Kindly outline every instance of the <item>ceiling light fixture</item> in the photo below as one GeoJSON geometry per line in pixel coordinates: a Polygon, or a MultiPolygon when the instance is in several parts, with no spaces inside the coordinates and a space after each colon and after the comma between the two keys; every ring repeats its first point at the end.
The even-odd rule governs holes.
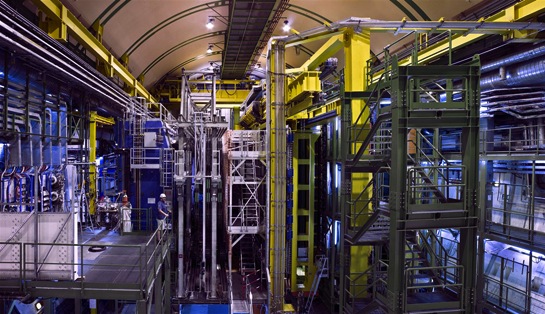
{"type": "Polygon", "coordinates": [[[256,63],[254,67],[256,69],[260,69],[261,68],[261,64],[260,63],[256,63]]]}
{"type": "Polygon", "coordinates": [[[214,63],[212,62],[210,62],[209,70],[214,70],[214,63]]]}
{"type": "Polygon", "coordinates": [[[289,21],[286,19],[284,22],[283,31],[285,32],[289,32],[289,31],[291,28],[289,21]]]}
{"type": "Polygon", "coordinates": [[[207,51],[206,52],[210,54],[211,53],[213,52],[213,46],[210,44],[208,47],[207,51]]]}
{"type": "Polygon", "coordinates": [[[206,24],[206,28],[208,29],[212,29],[214,26],[214,20],[213,18],[209,18],[207,23],[206,24]]]}

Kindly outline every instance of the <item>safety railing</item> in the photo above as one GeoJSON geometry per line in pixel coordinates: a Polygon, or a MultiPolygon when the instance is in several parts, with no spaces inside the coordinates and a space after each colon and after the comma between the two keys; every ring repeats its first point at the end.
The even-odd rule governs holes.
{"type": "Polygon", "coordinates": [[[131,168],[144,169],[160,169],[161,163],[161,148],[147,148],[141,147],[139,148],[135,147],[130,149],[130,154],[131,168]]]}
{"type": "MultiPolygon", "coordinates": [[[[413,294],[420,293],[436,292],[441,291],[448,294],[453,293],[458,296],[456,301],[458,304],[457,308],[462,309],[464,300],[463,296],[464,278],[464,270],[463,266],[460,265],[456,266],[440,266],[407,268],[404,273],[406,286],[405,286],[403,299],[405,310],[409,304],[417,304],[421,302],[418,300],[413,301],[409,296],[413,294]],[[436,274],[433,279],[439,279],[439,283],[434,281],[430,278],[425,278],[422,282],[418,277],[425,272],[430,272],[436,274]],[[453,281],[447,280],[447,273],[456,274],[453,281]]],[[[444,302],[439,297],[438,302],[444,302]]]]}
{"type": "Polygon", "coordinates": [[[256,157],[255,152],[263,152],[263,157],[265,156],[264,154],[267,150],[265,138],[265,131],[249,130],[239,130],[235,131],[230,131],[229,144],[228,148],[230,153],[236,153],[236,157],[256,157]]]}
{"type": "MultiPolygon", "coordinates": [[[[418,236],[419,246],[423,248],[430,265],[445,266],[454,266],[459,265],[459,259],[448,252],[446,248],[442,245],[442,241],[436,235],[433,230],[427,230],[425,231],[418,231],[419,237],[418,236]]],[[[450,282],[454,282],[457,275],[456,273],[452,272],[456,268],[450,268],[445,270],[445,278],[444,279],[450,282]]]]}
{"type": "Polygon", "coordinates": [[[435,59],[442,55],[447,54],[449,58],[449,64],[451,64],[452,56],[452,49],[447,45],[442,49],[437,49],[434,53],[428,54],[425,58],[419,57],[418,52],[443,40],[452,43],[452,31],[437,31],[432,33],[411,32],[401,36],[396,40],[384,47],[383,51],[377,54],[367,62],[367,72],[368,82],[377,82],[376,76],[385,71],[390,71],[392,60],[394,56],[399,60],[403,60],[409,57],[412,65],[425,63],[435,59]],[[407,39],[414,35],[414,43],[407,48],[407,39]]]}
{"type": "Polygon", "coordinates": [[[11,269],[9,278],[4,277],[0,281],[0,289],[12,287],[24,292],[28,289],[58,289],[77,288],[82,295],[88,295],[87,292],[110,290],[113,295],[118,291],[126,297],[130,295],[139,300],[144,294],[149,294],[152,288],[152,284],[157,276],[168,253],[171,239],[170,230],[158,230],[149,237],[145,243],[132,245],[116,244],[105,244],[107,250],[122,253],[120,258],[114,261],[105,261],[99,258],[89,259],[87,255],[89,250],[102,250],[101,244],[32,243],[0,243],[0,245],[12,246],[19,250],[20,255],[13,255],[11,259],[0,261],[0,267],[11,269]],[[79,252],[72,262],[58,261],[51,255],[47,258],[36,258],[35,252],[53,251],[58,252],[79,252]],[[74,269],[77,274],[77,278],[65,278],[63,269],[74,269]],[[115,274],[115,276],[104,275],[106,270],[109,274],[115,274]],[[55,277],[55,271],[59,272],[59,278],[55,277]]]}
{"type": "MultiPolygon", "coordinates": [[[[468,90],[463,87],[467,86],[466,78],[462,77],[457,78],[462,81],[458,88],[453,87],[449,88],[442,86],[437,83],[433,84],[429,84],[429,80],[422,80],[422,84],[414,84],[417,85],[408,90],[409,95],[409,110],[419,110],[431,108],[456,109],[454,110],[465,109],[469,109],[467,106],[467,98],[468,90]]],[[[420,80],[414,80],[418,82],[420,80]]]]}
{"type": "Polygon", "coordinates": [[[417,135],[421,142],[417,142],[413,141],[418,150],[419,154],[417,155],[421,156],[423,155],[429,162],[432,155],[434,159],[438,158],[439,165],[444,162],[445,164],[450,165],[449,161],[433,143],[423,134],[422,134],[420,130],[416,129],[415,131],[417,135]]]}
{"type": "Polygon", "coordinates": [[[379,289],[376,288],[380,285],[385,290],[387,279],[387,271],[388,265],[382,261],[377,261],[363,272],[359,273],[352,273],[345,276],[346,281],[345,293],[346,297],[345,300],[354,305],[355,304],[362,299],[370,297],[369,293],[371,293],[373,298],[379,289]]]}
{"type": "MultiPolygon", "coordinates": [[[[388,95],[386,89],[382,90],[378,90],[380,84],[376,84],[370,92],[370,96],[364,99],[364,106],[348,128],[349,134],[350,152],[355,154],[362,149],[367,150],[369,145],[365,145],[368,147],[360,147],[365,143],[369,144],[374,143],[373,153],[378,154],[383,153],[387,150],[383,146],[391,142],[391,131],[389,131],[389,120],[385,119],[377,121],[374,121],[377,117],[383,95],[388,95]],[[379,128],[372,126],[377,123],[380,123],[379,128]],[[374,138],[370,141],[365,138],[370,136],[374,138]],[[376,130],[375,134],[372,134],[372,128],[376,130]]],[[[384,74],[382,74],[380,79],[384,79],[384,74]]]]}
{"type": "Polygon", "coordinates": [[[152,214],[153,210],[150,208],[132,208],[128,210],[121,208],[121,216],[119,228],[121,235],[134,234],[150,234],[152,231],[153,222],[152,219],[152,214]]]}
{"type": "Polygon", "coordinates": [[[462,196],[466,186],[464,181],[465,167],[461,165],[444,165],[442,166],[420,166],[412,167],[407,170],[407,177],[408,183],[407,187],[408,203],[418,205],[424,205],[446,203],[463,203],[462,196]]]}
{"type": "Polygon", "coordinates": [[[541,154],[545,153],[545,125],[528,125],[530,126],[510,127],[506,127],[483,130],[480,133],[480,149],[482,154],[489,155],[528,155],[541,154]]]}
{"type": "Polygon", "coordinates": [[[539,299],[541,295],[534,296],[532,292],[529,297],[525,290],[515,286],[506,283],[485,275],[484,278],[484,291],[483,298],[489,303],[504,310],[509,313],[528,313],[537,314],[545,312],[545,302],[539,299]]]}
{"type": "Polygon", "coordinates": [[[532,206],[537,207],[537,203],[531,204],[529,196],[533,194],[531,185],[494,182],[491,187],[493,196],[491,205],[486,207],[486,214],[487,220],[485,226],[487,232],[499,234],[510,238],[532,243],[541,243],[545,236],[545,218],[541,215],[536,214],[536,208],[532,209],[532,206]]]}

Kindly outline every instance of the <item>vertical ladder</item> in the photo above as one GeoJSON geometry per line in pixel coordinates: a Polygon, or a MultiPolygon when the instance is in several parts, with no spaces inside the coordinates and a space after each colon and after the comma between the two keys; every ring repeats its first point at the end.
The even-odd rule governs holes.
{"type": "Polygon", "coordinates": [[[313,301],[318,290],[321,278],[328,276],[328,261],[327,257],[323,255],[317,256],[318,260],[317,264],[318,269],[316,273],[309,293],[309,297],[305,306],[302,313],[309,313],[313,301]]]}
{"type": "Polygon", "coordinates": [[[172,187],[174,168],[174,149],[170,148],[162,148],[161,151],[161,177],[160,187],[172,187]]]}
{"type": "Polygon", "coordinates": [[[144,165],[144,142],[143,121],[141,117],[134,115],[131,122],[132,126],[133,147],[131,148],[131,152],[130,156],[131,160],[131,166],[136,165],[144,165]]]}

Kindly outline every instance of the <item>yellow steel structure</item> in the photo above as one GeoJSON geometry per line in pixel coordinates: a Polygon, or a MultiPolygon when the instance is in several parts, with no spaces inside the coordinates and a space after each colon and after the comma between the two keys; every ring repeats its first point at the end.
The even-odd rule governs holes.
{"type": "MultiPolygon", "coordinates": [[[[240,105],[246,98],[250,90],[235,90],[231,91],[227,90],[219,89],[216,92],[216,100],[217,108],[229,108],[240,107],[240,105]]],[[[168,92],[163,92],[159,95],[163,97],[168,97],[170,103],[180,103],[181,100],[178,95],[175,96],[168,92]]],[[[192,90],[192,92],[198,92],[198,90],[192,90]]]]}
{"type": "Polygon", "coordinates": [[[314,249],[315,245],[314,241],[315,209],[314,203],[315,197],[315,185],[314,181],[315,173],[315,157],[314,146],[319,134],[315,134],[308,132],[296,132],[294,137],[293,162],[294,173],[293,182],[293,232],[291,258],[291,292],[302,291],[306,294],[311,288],[317,268],[314,262],[314,249]],[[299,249],[307,248],[307,254],[306,258],[299,255],[299,249]],[[301,283],[305,288],[298,288],[301,283]],[[301,231],[299,226],[304,227],[301,231]]]}
{"type": "Polygon", "coordinates": [[[96,204],[97,189],[96,184],[97,175],[96,164],[96,151],[97,147],[96,142],[96,132],[97,124],[108,125],[115,125],[115,120],[110,117],[108,118],[100,116],[96,111],[91,111],[89,118],[89,161],[90,165],[89,170],[89,211],[91,215],[95,214],[96,204]]]}
{"type": "MultiPolygon", "coordinates": [[[[236,86],[243,84],[251,86],[257,83],[257,81],[251,80],[216,80],[216,108],[223,109],[230,109],[239,108],[242,103],[247,97],[251,89],[227,89],[225,85],[236,86]]],[[[180,92],[181,80],[166,80],[165,83],[157,93],[160,98],[167,98],[170,103],[181,103],[180,92]]],[[[212,84],[212,80],[197,80],[189,80],[188,83],[192,93],[199,93],[198,85],[208,84],[212,84]]],[[[207,91],[207,92],[211,89],[209,86],[207,91]]]]}
{"type": "Polygon", "coordinates": [[[271,106],[267,108],[267,130],[269,134],[269,147],[270,153],[268,157],[269,173],[269,194],[270,200],[269,215],[269,270],[271,278],[269,290],[271,294],[270,301],[270,312],[285,312],[284,304],[285,282],[284,284],[285,270],[285,213],[281,213],[285,208],[286,191],[285,168],[281,166],[285,163],[285,133],[285,119],[282,115],[285,97],[284,89],[285,81],[284,43],[272,41],[267,61],[267,67],[268,71],[275,74],[269,76],[267,84],[269,98],[267,102],[271,106]],[[284,146],[284,153],[277,150],[284,146]],[[276,62],[278,57],[282,61],[276,62]]]}
{"type": "Polygon", "coordinates": [[[39,9],[46,14],[49,19],[44,28],[50,36],[58,40],[67,41],[69,33],[82,45],[97,58],[98,61],[104,63],[108,70],[106,74],[110,76],[117,75],[126,85],[130,89],[128,93],[132,96],[140,96],[146,99],[150,103],[155,103],[156,101],[140,82],[136,79],[120,61],[116,59],[100,41],[80,22],[76,16],[72,13],[58,0],[31,0],[39,9]]]}
{"type": "MultiPolygon", "coordinates": [[[[344,33],[344,44],[345,64],[344,79],[346,92],[367,90],[366,76],[367,65],[366,61],[371,58],[370,41],[370,30],[364,30],[360,33],[354,33],[351,28],[344,33]]],[[[352,274],[363,273],[368,267],[368,258],[371,251],[371,246],[350,246],[350,273],[344,276],[348,275],[353,279],[352,274]]],[[[351,199],[356,199],[360,193],[372,179],[372,174],[366,173],[351,173],[351,191],[352,195],[351,199]]],[[[352,119],[351,125],[355,123],[359,114],[365,106],[364,100],[359,99],[352,99],[351,104],[352,119]]],[[[370,212],[372,209],[369,203],[365,209],[353,207],[353,211],[350,216],[355,217],[357,212],[370,212]]],[[[362,226],[366,222],[362,219],[355,220],[351,218],[349,223],[353,226],[362,226]]],[[[360,287],[364,287],[367,280],[366,276],[362,276],[356,284],[361,284],[360,287]]],[[[369,114],[368,110],[362,114],[360,121],[366,121],[369,114]]],[[[367,199],[371,199],[371,191],[366,195],[361,196],[367,199]]],[[[362,291],[351,291],[352,294],[357,294],[361,295],[362,291]]],[[[370,130],[370,125],[365,127],[370,130]]],[[[354,148],[357,151],[359,147],[354,148]]],[[[364,154],[368,154],[367,150],[364,154]]]]}
{"type": "Polygon", "coordinates": [[[96,140],[96,135],[97,117],[98,115],[96,111],[90,111],[89,128],[89,161],[90,165],[89,170],[89,194],[88,198],[89,202],[89,211],[91,215],[95,215],[97,190],[96,185],[97,176],[96,163],[96,147],[97,149],[96,140]]]}
{"type": "Polygon", "coordinates": [[[240,107],[234,107],[233,110],[233,126],[235,130],[240,130],[242,129],[240,125],[240,107]]]}
{"type": "MultiPolygon", "coordinates": [[[[486,22],[513,22],[526,21],[536,16],[541,13],[545,12],[545,0],[524,0],[484,20],[486,22]]],[[[481,33],[478,34],[474,33],[467,34],[456,34],[452,36],[452,41],[444,40],[418,52],[418,63],[423,64],[430,61],[434,58],[444,55],[452,49],[460,48],[490,35],[481,33]]],[[[508,39],[531,35],[528,31],[505,30],[504,39],[508,39]]],[[[399,61],[399,66],[406,66],[415,63],[411,56],[399,61]]],[[[373,82],[377,81],[382,73],[378,72],[373,77],[373,82]]]]}
{"type": "Polygon", "coordinates": [[[290,79],[287,88],[286,99],[286,103],[295,102],[309,95],[309,93],[317,92],[321,91],[321,84],[319,78],[320,71],[305,71],[294,78],[290,79]]]}
{"type": "MultiPolygon", "coordinates": [[[[327,34],[319,34],[311,38],[307,38],[286,43],[286,46],[292,46],[301,41],[309,42],[313,40],[329,38],[324,45],[299,68],[286,71],[293,75],[300,74],[291,82],[295,82],[290,95],[288,86],[284,96],[287,104],[286,116],[293,118],[306,117],[304,118],[314,117],[332,110],[340,113],[340,100],[335,100],[319,108],[311,108],[312,100],[308,96],[310,91],[320,91],[318,72],[308,72],[341,50],[343,50],[345,58],[345,91],[362,91],[367,88],[366,75],[366,61],[371,57],[370,46],[370,30],[364,30],[359,33],[355,33],[352,28],[344,28],[338,31],[327,34]],[[296,82],[299,77],[303,80],[312,80],[310,84],[296,82]]],[[[299,212],[298,195],[294,194],[294,230],[292,264],[291,273],[292,291],[296,291],[298,265],[303,267],[308,278],[303,281],[305,288],[298,291],[309,291],[316,268],[314,264],[314,244],[311,240],[314,236],[312,213],[301,209],[302,217],[308,217],[308,233],[298,235],[297,228],[297,221],[299,212]],[[308,241],[308,262],[302,263],[297,260],[297,241],[308,241]]],[[[368,267],[368,257],[371,251],[370,246],[355,246],[350,248],[350,252],[344,252],[351,255],[350,271],[344,275],[349,276],[364,272],[368,267]]],[[[371,174],[351,174],[353,199],[359,194],[372,178],[371,174]]],[[[351,108],[356,118],[365,105],[363,100],[352,100],[351,108]]],[[[279,223],[274,220],[275,200],[271,198],[270,214],[271,238],[274,240],[272,228],[279,223]]],[[[275,156],[273,141],[279,140],[277,136],[271,135],[271,156],[275,156]]],[[[281,244],[270,241],[271,252],[280,249],[281,244]]],[[[361,219],[348,222],[352,225],[362,226],[365,222],[361,219]]],[[[294,180],[295,187],[300,174],[296,168],[294,180]]],[[[271,161],[271,178],[277,170],[271,161]]],[[[365,283],[366,278],[361,277],[357,283],[365,283]]],[[[294,158],[294,166],[302,163],[294,158]]],[[[275,267],[271,254],[271,269],[275,267]]],[[[276,189],[275,184],[271,181],[271,189],[276,189]]],[[[274,113],[267,114],[271,118],[275,117],[274,113]]],[[[269,68],[271,73],[275,72],[275,68],[269,68]]],[[[274,118],[270,123],[275,126],[274,118]]],[[[275,106],[271,106],[271,111],[275,110],[275,106]]],[[[275,90],[272,86],[268,90],[275,90]]],[[[352,291],[353,294],[360,291],[352,291]]],[[[371,207],[364,210],[371,210],[371,207]]],[[[271,100],[272,105],[275,100],[271,100]]],[[[275,194],[271,192],[271,197],[275,194]]]]}
{"type": "MultiPolygon", "coordinates": [[[[338,33],[326,34],[327,37],[331,36],[326,43],[313,54],[301,67],[288,70],[287,73],[294,73],[307,71],[311,71],[315,69],[324,62],[330,57],[343,48],[343,32],[336,32],[338,33]]],[[[318,39],[324,38],[323,34],[322,36],[314,37],[311,39],[297,41],[298,45],[308,41],[314,41],[318,39]]]]}

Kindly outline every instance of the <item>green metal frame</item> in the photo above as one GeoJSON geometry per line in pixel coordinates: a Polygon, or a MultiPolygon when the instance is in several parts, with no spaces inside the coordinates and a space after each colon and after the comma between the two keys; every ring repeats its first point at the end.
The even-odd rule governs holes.
{"type": "MultiPolygon", "coordinates": [[[[475,59],[469,65],[457,66],[398,66],[395,56],[379,81],[369,87],[371,91],[356,93],[341,92],[343,103],[342,113],[343,131],[342,138],[351,140],[342,142],[343,176],[341,217],[345,217],[353,211],[351,202],[350,172],[373,172],[382,167],[387,167],[390,179],[388,204],[390,216],[389,258],[380,264],[374,264],[365,274],[375,277],[374,296],[391,313],[414,311],[450,310],[467,313],[474,313],[475,306],[476,264],[478,208],[477,204],[479,105],[479,60],[475,59]],[[426,166],[413,165],[415,161],[408,153],[408,133],[412,129],[423,128],[461,128],[461,162],[457,164],[426,166]],[[441,265],[441,258],[432,255],[433,266],[415,268],[412,259],[416,253],[407,250],[407,239],[412,234],[425,234],[418,230],[434,230],[442,228],[456,228],[460,230],[460,242],[455,265],[441,265]],[[369,127],[369,121],[351,120],[353,114],[350,107],[350,98],[368,96],[364,110],[376,110],[378,118],[385,113],[386,122],[391,123],[391,140],[388,154],[385,148],[377,154],[377,142],[373,147],[375,155],[357,153],[356,147],[370,143],[369,137],[378,129],[369,127]],[[409,278],[415,272],[429,272],[436,275],[449,273],[457,279],[452,283],[441,282],[441,287],[459,291],[456,301],[430,303],[409,301],[407,294],[418,289],[436,288],[437,282],[415,286],[409,278]],[[438,191],[454,187],[462,191],[460,199],[444,198],[442,202],[435,200],[435,204],[425,204],[420,201],[425,192],[411,180],[419,176],[425,177],[422,173],[427,173],[426,180],[429,189],[438,191]],[[422,102],[421,87],[427,82],[444,78],[448,82],[444,91],[448,96],[445,102],[422,102]],[[391,105],[382,108],[372,107],[372,102],[379,103],[377,90],[388,88],[391,98],[391,105]],[[440,172],[454,170],[461,172],[462,183],[452,184],[440,172]],[[463,101],[455,101],[453,97],[454,93],[464,93],[463,101]],[[453,81],[462,82],[461,87],[455,89],[453,81]],[[377,294],[379,285],[386,289],[377,294]]],[[[341,310],[350,295],[358,295],[354,291],[343,289],[341,296],[341,310]]],[[[341,277],[341,287],[357,284],[349,279],[341,277]]],[[[349,224],[343,222],[341,234],[348,234],[349,224]]],[[[341,257],[349,243],[341,245],[341,257]]],[[[437,158],[440,153],[435,150],[430,153],[437,158]]],[[[375,251],[380,251],[381,244],[376,244],[375,251]]],[[[374,211],[380,205],[374,201],[374,211]]],[[[434,238],[425,240],[436,243],[434,238]]],[[[383,121],[377,120],[376,125],[383,121]]]]}

